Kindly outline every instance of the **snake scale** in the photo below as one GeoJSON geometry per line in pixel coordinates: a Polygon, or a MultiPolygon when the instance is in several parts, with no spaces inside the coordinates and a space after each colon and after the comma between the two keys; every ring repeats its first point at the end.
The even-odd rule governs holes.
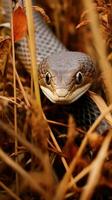
{"type": "MultiPolygon", "coordinates": [[[[68,51],[65,47],[56,37],[49,28],[39,13],[34,13],[35,38],[36,48],[36,54],[38,59],[37,61],[40,65],[38,73],[39,75],[39,81],[40,87],[45,95],[51,102],[56,103],[56,107],[53,112],[52,106],[53,108],[54,104],[50,103],[51,107],[50,114],[45,114],[51,119],[56,119],[65,117],[67,113],[72,114],[76,122],[77,126],[86,131],[100,114],[100,112],[97,106],[93,101],[88,95],[87,92],[93,82],[96,72],[95,64],[90,57],[84,53],[80,52],[74,52],[68,51]],[[58,112],[58,118],[56,116],[58,112]]],[[[16,48],[16,53],[19,58],[23,64],[30,68],[31,62],[27,39],[23,38],[18,44],[16,48]]],[[[97,128],[97,131],[101,134],[108,129],[108,125],[106,121],[102,119],[102,121],[97,128]]],[[[6,10],[7,14],[10,14],[8,6],[8,0],[3,0],[3,5],[6,10]]]]}

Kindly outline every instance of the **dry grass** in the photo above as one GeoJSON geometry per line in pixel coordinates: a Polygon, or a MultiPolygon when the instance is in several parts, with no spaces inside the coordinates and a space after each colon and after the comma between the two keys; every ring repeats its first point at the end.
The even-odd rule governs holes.
{"type": "Polygon", "coordinates": [[[87,0],[85,1],[84,2],[85,8],[88,9],[88,16],[91,22],[90,24],[93,36],[93,41],[96,51],[98,55],[99,63],[100,64],[99,66],[101,70],[103,78],[104,83],[105,85],[107,97],[109,102],[111,103],[112,101],[112,85],[111,81],[112,77],[112,71],[110,63],[108,61],[107,57],[106,44],[102,36],[102,34],[99,28],[100,24],[98,20],[96,9],[94,8],[93,1],[91,0],[87,0]]]}
{"type": "MultiPolygon", "coordinates": [[[[111,199],[112,181],[111,168],[112,170],[112,147],[111,143],[112,137],[112,133],[111,129],[112,123],[112,118],[111,114],[112,108],[112,104],[107,105],[101,97],[92,92],[89,95],[99,108],[101,114],[92,125],[86,133],[77,126],[72,116],[68,116],[68,122],[64,117],[52,119],[46,119],[46,116],[42,113],[36,66],[34,29],[31,5],[31,0],[25,0],[27,18],[28,22],[28,38],[32,64],[32,74],[28,73],[26,68],[20,64],[19,60],[15,57],[15,53],[13,33],[13,18],[11,21],[11,34],[5,25],[0,28],[0,91],[0,147],[0,199],[3,200],[30,200],[38,199],[53,200],[61,200],[65,199],[69,200],[78,199],[84,200],[95,199],[111,199]],[[103,135],[96,134],[96,128],[104,117],[110,126],[110,130],[103,135]],[[7,35],[11,35],[12,41],[7,37],[7,35]],[[31,87],[33,81],[34,89],[31,87]],[[51,127],[49,129],[48,122],[51,127]],[[12,44],[12,52],[11,49],[11,42],[12,44]]],[[[40,5],[49,13],[51,21],[51,26],[57,35],[70,50],[75,50],[87,52],[97,61],[97,65],[101,72],[101,77],[105,90],[105,99],[112,103],[111,65],[112,61],[111,44],[112,40],[111,35],[112,31],[111,27],[112,17],[111,12],[112,6],[111,1],[96,0],[93,5],[93,1],[87,0],[79,3],[79,0],[66,0],[63,2],[55,0],[40,1],[40,5]]],[[[45,114],[51,112],[56,114],[57,108],[48,104],[44,105],[43,101],[42,103],[45,114]]],[[[4,23],[5,19],[4,10],[0,2],[0,8],[3,12],[0,15],[0,23],[4,23]]]]}

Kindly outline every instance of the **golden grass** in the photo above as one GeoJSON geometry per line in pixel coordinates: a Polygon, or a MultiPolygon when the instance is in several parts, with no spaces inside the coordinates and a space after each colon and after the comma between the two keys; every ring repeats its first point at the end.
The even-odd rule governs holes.
{"type": "Polygon", "coordinates": [[[87,10],[88,8],[88,17],[90,20],[90,26],[92,31],[93,39],[93,43],[95,48],[98,55],[99,63],[100,64],[99,66],[102,73],[103,79],[104,85],[105,83],[105,88],[108,101],[111,103],[112,101],[112,71],[110,63],[108,62],[106,49],[106,45],[104,40],[102,36],[102,34],[100,30],[100,24],[98,20],[98,16],[96,10],[96,8],[94,8],[93,1],[91,0],[83,0],[84,5],[87,10]]]}
{"type": "Polygon", "coordinates": [[[86,183],[86,188],[84,190],[81,195],[80,200],[84,200],[91,199],[93,193],[95,188],[98,184],[100,178],[103,165],[107,154],[108,150],[112,137],[112,130],[111,130],[106,137],[99,151],[97,156],[93,162],[92,165],[90,172],[90,173],[87,184],[86,183]],[[98,178],[95,178],[96,177],[98,178]]]}
{"type": "MultiPolygon", "coordinates": [[[[82,154],[85,147],[87,143],[89,135],[91,135],[91,134],[100,122],[108,112],[112,110],[112,103],[97,119],[90,128],[86,134],[85,137],[82,142],[78,151],[76,155],[72,161],[69,167],[69,170],[65,173],[64,177],[60,183],[57,190],[56,197],[55,196],[54,200],[59,199],[57,200],[62,200],[65,194],[67,189],[67,185],[69,181],[70,177],[74,170],[78,160],[81,155],[82,154]]],[[[99,161],[98,164],[99,166],[99,161]]]]}
{"type": "MultiPolygon", "coordinates": [[[[3,200],[12,198],[18,200],[35,198],[36,194],[36,199],[55,200],[60,200],[72,198],[78,200],[92,199],[93,194],[96,195],[96,186],[101,192],[100,188],[103,176],[102,171],[105,170],[106,159],[109,159],[109,153],[112,151],[110,146],[112,138],[111,128],[105,135],[101,136],[94,133],[96,128],[104,117],[112,127],[112,118],[111,114],[112,108],[112,103],[108,106],[102,98],[94,93],[90,92],[89,95],[96,104],[101,112],[101,115],[96,120],[86,133],[78,130],[71,116],[69,116],[69,122],[65,124],[62,119],[61,123],[58,119],[54,121],[45,118],[42,113],[39,88],[38,83],[35,43],[35,38],[33,21],[31,0],[25,0],[26,13],[28,24],[28,35],[29,47],[31,55],[32,69],[32,80],[34,87],[34,95],[31,95],[30,90],[30,86],[29,75],[23,75],[26,70],[18,64],[15,55],[13,32],[12,33],[12,57],[6,62],[8,66],[3,78],[5,83],[6,84],[0,85],[0,122],[1,140],[2,138],[0,153],[0,177],[1,175],[0,185],[2,189],[0,195],[4,191],[3,196],[3,200]],[[47,122],[51,125],[60,127],[60,135],[62,135],[61,131],[64,128],[68,128],[65,146],[73,148],[74,153],[70,159],[66,153],[66,149],[63,148],[56,134],[48,127],[47,122]],[[87,145],[93,142],[92,151],[96,150],[95,158],[89,159],[88,156],[89,152],[85,153],[87,145]],[[10,166],[9,171],[12,167],[12,172],[16,175],[16,179],[8,176],[4,177],[4,175],[8,166],[10,166]],[[81,134],[83,134],[83,140],[81,140],[81,144],[78,146],[74,139],[81,134]],[[83,179],[88,175],[86,182],[81,186],[78,185],[79,182],[83,182],[83,179]],[[14,89],[13,96],[10,92],[10,87],[14,89]],[[60,171],[63,175],[60,179],[58,172],[60,171]],[[4,133],[6,137],[5,143],[3,139],[4,133]],[[8,90],[6,86],[10,86],[8,90]],[[56,161],[56,157],[60,157],[56,161]],[[14,160],[12,155],[14,155],[15,159],[14,160]],[[10,151],[10,145],[12,149],[10,151]]],[[[90,24],[94,47],[98,57],[104,83],[106,90],[106,96],[110,103],[112,102],[112,86],[111,81],[112,75],[110,63],[108,63],[106,52],[107,45],[104,41],[101,30],[99,30],[100,22],[98,19],[98,15],[90,0],[83,1],[86,9],[83,11],[82,6],[79,6],[79,0],[72,4],[72,1],[67,0],[62,4],[58,1],[45,0],[44,5],[46,2],[47,8],[54,11],[54,23],[58,37],[64,41],[67,47],[70,40],[72,41],[71,35],[76,33],[77,42],[77,46],[81,47],[82,44],[78,37],[81,33],[81,23],[77,24],[77,14],[73,11],[78,9],[82,18],[87,12],[88,16],[86,25],[90,24]],[[75,27],[79,27],[79,35],[75,32],[77,28],[75,27]],[[62,26],[62,23],[66,21],[67,18],[67,23],[62,26]],[[65,34],[62,39],[61,32],[65,34]]],[[[104,181],[104,186],[108,186],[109,190],[112,186],[108,179],[104,181]]],[[[111,160],[108,160],[108,166],[106,169],[110,173],[111,165],[111,160]]],[[[74,41],[74,49],[76,49],[76,44],[74,41]]],[[[12,23],[11,30],[13,30],[13,20],[12,23]]]]}
{"type": "MultiPolygon", "coordinates": [[[[16,82],[16,67],[15,54],[14,39],[14,34],[13,29],[14,31],[13,26],[13,15],[11,12],[11,31],[12,47],[12,55],[13,71],[13,76],[14,92],[14,101],[17,102],[17,98],[16,87],[17,89],[16,82]]],[[[14,131],[16,136],[18,134],[17,121],[17,106],[18,105],[14,104],[14,131]]],[[[19,177],[17,173],[16,174],[16,194],[19,195],[19,177]]],[[[18,141],[16,137],[15,138],[15,153],[17,156],[18,152],[18,141]]],[[[16,163],[18,163],[18,157],[15,158],[16,163]]],[[[12,6],[10,3],[10,8],[12,11],[12,6]]]]}
{"type": "Polygon", "coordinates": [[[0,185],[12,198],[16,200],[20,200],[20,198],[14,193],[4,184],[2,184],[4,183],[0,181],[0,185]]]}
{"type": "Polygon", "coordinates": [[[26,12],[27,19],[28,25],[28,30],[29,36],[28,34],[29,40],[29,45],[31,57],[32,71],[33,80],[35,92],[36,100],[39,107],[41,106],[40,95],[39,89],[38,78],[37,72],[38,66],[36,60],[36,52],[35,41],[34,28],[33,17],[32,4],[31,0],[25,0],[26,12]]]}

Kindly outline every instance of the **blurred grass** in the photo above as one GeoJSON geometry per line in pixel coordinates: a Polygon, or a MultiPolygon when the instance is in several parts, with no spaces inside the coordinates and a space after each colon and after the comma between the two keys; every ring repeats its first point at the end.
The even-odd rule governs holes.
{"type": "MultiPolygon", "coordinates": [[[[105,198],[105,192],[107,199],[112,198],[111,189],[112,189],[111,162],[112,149],[111,148],[111,132],[110,132],[103,136],[93,133],[95,128],[105,116],[109,120],[109,124],[112,125],[111,115],[105,115],[112,110],[112,105],[108,106],[97,96],[93,95],[95,100],[101,111],[101,115],[90,128],[86,135],[77,130],[73,119],[69,119],[69,123],[65,127],[69,127],[69,131],[63,135],[60,130],[60,139],[62,137],[66,138],[66,142],[65,147],[69,149],[63,149],[59,141],[51,131],[45,121],[39,108],[37,107],[41,105],[40,100],[36,67],[35,51],[32,19],[31,0],[26,0],[26,10],[28,18],[29,36],[29,43],[32,57],[33,75],[27,73],[25,66],[22,66],[17,59],[15,60],[13,52],[13,64],[11,51],[7,61],[2,59],[4,55],[0,54],[2,61],[7,63],[3,74],[0,73],[0,95],[6,97],[0,99],[0,131],[1,139],[0,144],[1,148],[0,153],[0,184],[0,199],[3,200],[17,199],[26,200],[40,199],[51,200],[60,200],[65,199],[70,200],[77,199],[92,199],[105,198]],[[30,87],[31,75],[33,80],[35,89],[35,95],[31,95],[31,89],[30,87]],[[83,139],[78,147],[76,140],[82,133],[83,139]],[[19,183],[15,182],[15,171],[19,176],[19,183]],[[17,120],[17,133],[15,130],[14,118],[17,120]],[[19,184],[19,198],[16,190],[17,184],[19,184]],[[15,141],[18,141],[17,150],[15,152],[15,141]],[[14,104],[16,103],[17,113],[14,112],[14,104]],[[92,152],[94,155],[92,160],[89,155],[92,152]],[[16,65],[16,68],[13,72],[13,65],[16,65]],[[13,85],[13,77],[15,77],[15,82],[13,85]],[[89,145],[92,150],[87,150],[89,145]],[[16,99],[14,94],[16,91],[16,99]],[[17,158],[17,162],[15,162],[15,158],[17,158]],[[68,133],[68,139],[66,135],[68,133]]],[[[111,64],[112,60],[111,51],[111,41],[112,43],[111,28],[111,11],[112,5],[110,1],[95,0],[93,6],[92,1],[80,1],[67,0],[63,1],[59,0],[45,0],[36,2],[42,6],[51,19],[50,25],[53,30],[61,41],[66,45],[68,49],[86,52],[88,53],[97,60],[97,65],[101,71],[105,88],[105,95],[111,103],[112,98],[111,64]]],[[[0,28],[0,33],[3,38],[4,39],[7,34],[7,28],[5,27],[0,28]]],[[[7,12],[2,12],[5,14],[0,16],[1,23],[6,21],[7,12]]],[[[61,123],[57,123],[61,131],[64,125],[61,127],[61,123]]],[[[2,6],[0,3],[0,10],[5,11],[2,6]]],[[[4,5],[6,0],[2,0],[4,5]]],[[[48,108],[48,104],[44,109],[48,108]]]]}

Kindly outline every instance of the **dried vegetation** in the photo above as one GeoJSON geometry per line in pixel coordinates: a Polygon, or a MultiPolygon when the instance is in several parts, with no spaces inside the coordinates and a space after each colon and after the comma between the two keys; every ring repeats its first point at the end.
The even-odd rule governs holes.
{"type": "MultiPolygon", "coordinates": [[[[51,0],[37,1],[38,5],[44,9],[36,8],[44,17],[47,24],[49,15],[51,27],[61,41],[65,44],[68,49],[86,52],[96,59],[98,69],[102,72],[98,81],[102,81],[103,87],[107,101],[106,104],[103,99],[94,93],[90,92],[91,97],[99,107],[101,114],[95,122],[89,129],[87,133],[77,128],[72,116],[69,116],[68,123],[62,116],[60,122],[57,117],[54,121],[46,120],[42,112],[38,88],[37,86],[38,80],[36,74],[35,54],[34,39],[30,29],[33,25],[31,15],[31,4],[30,0],[25,0],[26,6],[27,18],[29,19],[28,26],[30,48],[32,57],[32,74],[28,73],[26,67],[21,65],[17,58],[15,58],[14,39],[14,33],[10,31],[7,24],[3,24],[6,20],[6,13],[0,1],[0,200],[9,200],[13,199],[20,200],[33,200],[37,199],[48,200],[61,200],[65,199],[69,200],[112,199],[112,146],[111,142],[112,136],[112,129],[111,131],[112,121],[111,113],[112,107],[112,71],[111,67],[112,61],[112,4],[111,0],[96,0],[93,2],[90,0],[79,1],[67,0],[51,0]],[[100,122],[104,117],[110,125],[110,130],[102,136],[96,133],[95,129],[100,122]],[[47,123],[48,122],[55,130],[58,126],[59,137],[52,132],[47,123]],[[34,82],[34,91],[32,86],[34,82]],[[47,15],[43,12],[46,11],[47,15]]],[[[13,17],[11,17],[11,30],[13,30],[13,17]]],[[[45,105],[44,110],[49,110],[49,105],[45,105]]],[[[26,27],[23,27],[22,31],[26,31],[26,27]]],[[[16,34],[17,38],[22,34],[19,31],[19,36],[16,34]]],[[[24,21],[28,20],[24,18],[24,21]]]]}

